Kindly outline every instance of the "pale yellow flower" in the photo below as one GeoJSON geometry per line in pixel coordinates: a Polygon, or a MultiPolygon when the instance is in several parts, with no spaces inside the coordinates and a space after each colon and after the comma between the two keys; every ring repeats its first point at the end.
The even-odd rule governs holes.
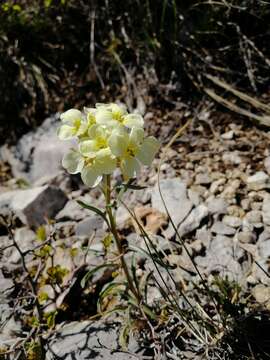
{"type": "Polygon", "coordinates": [[[97,111],[95,115],[96,117],[96,122],[99,124],[108,126],[113,127],[121,125],[125,126],[129,128],[138,127],[143,127],[144,123],[143,117],[139,114],[134,113],[128,114],[125,106],[112,103],[110,104],[96,104],[97,111]]]}
{"type": "Polygon", "coordinates": [[[81,111],[80,111],[76,109],[71,109],[61,114],[60,118],[63,124],[58,130],[57,134],[60,140],[68,140],[70,139],[84,134],[87,129],[88,126],[86,121],[81,111]]]}
{"type": "Polygon", "coordinates": [[[87,186],[92,187],[96,186],[102,180],[102,176],[107,174],[111,174],[115,170],[117,165],[116,158],[112,154],[109,148],[105,148],[97,151],[93,157],[87,157],[82,154],[78,151],[73,150],[64,156],[62,163],[63,167],[71,174],[81,173],[81,177],[83,181],[87,186]]]}
{"type": "Polygon", "coordinates": [[[91,127],[90,128],[88,132],[88,136],[82,139],[79,143],[79,149],[80,153],[87,157],[91,158],[95,157],[96,152],[102,149],[104,149],[108,147],[108,140],[110,133],[106,127],[98,125],[96,124],[91,127]]]}
{"type": "Polygon", "coordinates": [[[118,127],[112,131],[112,133],[108,141],[112,154],[116,156],[118,160],[119,165],[122,171],[125,178],[128,179],[132,177],[139,172],[141,162],[144,165],[150,165],[152,162],[157,151],[159,147],[159,142],[153,137],[145,137],[143,129],[139,128],[132,128],[129,134],[124,128],[118,127]]]}
{"type": "Polygon", "coordinates": [[[58,131],[58,135],[60,139],[65,140],[77,137],[78,141],[78,150],[72,150],[64,156],[62,163],[64,168],[71,174],[81,173],[82,180],[87,185],[91,187],[97,185],[104,175],[111,174],[119,166],[125,179],[129,179],[139,172],[141,164],[146,165],[150,165],[159,147],[158,141],[153,137],[146,137],[143,128],[143,119],[141,115],[137,114],[128,114],[125,106],[112,103],[109,104],[96,104],[96,108],[84,108],[83,113],[75,109],[71,109],[63,113],[61,117],[63,124],[58,131]]]}

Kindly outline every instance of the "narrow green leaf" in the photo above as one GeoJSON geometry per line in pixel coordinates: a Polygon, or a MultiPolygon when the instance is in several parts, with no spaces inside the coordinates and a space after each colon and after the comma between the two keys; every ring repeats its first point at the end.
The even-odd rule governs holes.
{"type": "Polygon", "coordinates": [[[127,306],[121,305],[117,306],[116,306],[111,310],[106,311],[102,313],[102,317],[105,318],[105,316],[109,316],[114,313],[121,312],[125,312],[127,308],[127,306]]]}
{"type": "Polygon", "coordinates": [[[114,293],[122,294],[124,293],[123,286],[124,288],[124,283],[115,282],[111,282],[111,283],[104,287],[104,288],[99,295],[98,301],[97,302],[97,306],[98,312],[101,312],[102,314],[102,302],[104,298],[109,295],[116,294],[114,293]]]}
{"type": "Polygon", "coordinates": [[[147,188],[147,186],[142,186],[130,184],[131,185],[127,184],[127,188],[129,189],[136,190],[142,190],[147,188]]]}
{"type": "Polygon", "coordinates": [[[145,314],[149,316],[152,319],[156,319],[157,317],[148,306],[144,304],[142,305],[140,304],[139,306],[137,300],[132,296],[129,295],[128,298],[129,303],[134,306],[138,308],[142,307],[143,310],[145,314]]]}
{"type": "Polygon", "coordinates": [[[99,297],[101,299],[102,299],[109,295],[113,294],[117,292],[122,293],[123,291],[124,283],[117,282],[113,282],[109,284],[100,292],[99,297]]]}
{"type": "Polygon", "coordinates": [[[142,305],[143,310],[151,319],[156,320],[157,318],[156,314],[146,305],[142,305]]]}
{"type": "Polygon", "coordinates": [[[81,281],[81,287],[84,288],[89,279],[99,270],[103,268],[110,267],[116,267],[116,265],[111,263],[108,263],[100,265],[89,271],[88,271],[81,281]]]}
{"type": "Polygon", "coordinates": [[[103,218],[106,223],[108,224],[108,221],[106,217],[106,213],[101,210],[100,209],[88,204],[87,204],[80,200],[77,200],[77,203],[84,208],[94,212],[95,213],[103,218]]]}
{"type": "Polygon", "coordinates": [[[130,329],[131,327],[129,323],[122,327],[122,328],[119,335],[119,343],[122,349],[122,350],[127,351],[127,347],[128,343],[130,329]]]}
{"type": "Polygon", "coordinates": [[[122,191],[123,192],[127,191],[127,189],[138,190],[142,190],[148,188],[145,186],[140,186],[132,183],[135,181],[135,177],[134,179],[130,179],[127,183],[124,183],[120,185],[116,186],[116,191],[118,192],[122,191]]]}

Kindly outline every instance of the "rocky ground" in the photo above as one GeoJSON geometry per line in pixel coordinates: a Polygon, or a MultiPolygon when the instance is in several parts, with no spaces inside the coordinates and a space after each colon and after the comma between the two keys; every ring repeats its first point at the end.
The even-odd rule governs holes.
{"type": "MultiPolygon", "coordinates": [[[[3,220],[0,229],[1,258],[0,262],[1,318],[0,348],[11,349],[11,358],[16,358],[16,347],[27,336],[25,323],[28,312],[20,298],[25,296],[24,281],[26,277],[25,268],[34,270],[43,280],[38,283],[38,297],[47,294],[44,299],[44,312],[50,314],[58,310],[53,329],[47,333],[47,359],[94,359],[154,358],[143,351],[136,341],[130,341],[128,353],[120,349],[118,341],[118,322],[88,319],[96,313],[96,295],[107,281],[106,271],[99,271],[92,280],[91,289],[82,290],[79,284],[86,271],[102,263],[104,258],[104,240],[107,230],[101,218],[76,204],[79,199],[102,208],[103,200],[99,189],[88,190],[81,182],[79,177],[67,175],[61,168],[60,161],[70,144],[58,140],[55,134],[58,123],[57,116],[46,120],[40,128],[23,136],[14,147],[3,146],[1,150],[0,179],[0,213],[3,220]],[[53,286],[48,280],[48,268],[58,269],[61,276],[60,286],[53,286]],[[48,241],[50,256],[36,255],[36,251],[46,249],[43,242],[48,241]],[[25,264],[21,261],[23,252],[25,264]],[[12,228],[8,231],[8,221],[12,228]],[[66,310],[64,304],[70,304],[66,310]]],[[[161,166],[160,181],[161,190],[169,212],[192,258],[202,275],[209,283],[217,276],[239,286],[242,294],[247,294],[249,306],[270,310],[269,264],[270,254],[270,136],[268,131],[227,115],[206,112],[190,124],[184,135],[173,144],[161,166]]],[[[159,160],[155,159],[152,169],[144,169],[136,183],[147,186],[146,190],[130,191],[123,199],[142,222],[172,271],[175,281],[187,292],[191,292],[200,280],[192,262],[177,237],[164,209],[157,186],[157,169],[159,160]]],[[[151,262],[139,250],[146,250],[138,227],[123,205],[117,211],[117,220],[122,237],[137,255],[137,276],[156,271],[151,262]]],[[[167,119],[167,123],[155,121],[155,113],[146,115],[147,129],[165,142],[173,133],[178,113],[167,119]]],[[[147,296],[148,303],[158,302],[161,297],[159,289],[152,285],[147,296]]],[[[183,359],[208,358],[187,347],[181,354],[183,359]]],[[[181,358],[179,354],[171,350],[171,359],[181,358]]],[[[120,180],[117,173],[114,181],[120,180]]]]}

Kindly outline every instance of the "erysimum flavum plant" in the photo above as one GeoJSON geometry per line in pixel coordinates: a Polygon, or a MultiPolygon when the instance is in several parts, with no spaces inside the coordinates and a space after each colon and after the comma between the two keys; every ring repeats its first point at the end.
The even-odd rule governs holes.
{"type": "MultiPolygon", "coordinates": [[[[118,168],[120,169],[123,177],[123,184],[126,184],[138,174],[141,165],[151,165],[159,146],[158,140],[152,136],[146,136],[143,128],[144,124],[144,120],[141,115],[134,113],[129,113],[124,105],[120,105],[113,103],[108,104],[98,104],[93,108],[85,108],[82,112],[76,109],[70,109],[61,115],[62,126],[58,129],[58,137],[63,140],[77,139],[77,144],[76,148],[72,148],[64,157],[62,163],[63,167],[71,174],[81,174],[82,181],[89,187],[94,187],[100,184],[106,200],[106,208],[102,211],[97,211],[105,220],[116,244],[121,262],[121,266],[126,278],[128,287],[140,304],[141,298],[140,292],[133,280],[124,257],[124,250],[117,230],[117,226],[113,209],[117,209],[117,198],[115,198],[112,205],[112,192],[111,177],[114,171],[118,168]]],[[[95,211],[93,207],[89,206],[89,208],[95,211]]]]}

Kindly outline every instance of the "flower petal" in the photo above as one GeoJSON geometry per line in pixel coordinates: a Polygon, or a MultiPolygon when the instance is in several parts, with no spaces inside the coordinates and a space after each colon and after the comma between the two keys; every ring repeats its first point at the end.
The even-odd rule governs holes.
{"type": "Polygon", "coordinates": [[[109,106],[110,110],[112,111],[113,115],[118,116],[122,116],[128,113],[127,112],[125,105],[121,104],[120,105],[115,103],[111,103],[109,106]]]}
{"type": "Polygon", "coordinates": [[[100,175],[106,174],[110,174],[115,170],[117,166],[117,162],[115,158],[113,157],[109,148],[107,148],[98,151],[96,156],[95,163],[96,168],[97,168],[100,175]]]}
{"type": "Polygon", "coordinates": [[[95,113],[96,115],[97,109],[95,108],[90,108],[84,107],[84,112],[86,115],[88,126],[89,127],[93,126],[96,122],[95,113]]]}
{"type": "Polygon", "coordinates": [[[109,157],[107,156],[111,157],[112,155],[111,151],[109,147],[106,148],[102,149],[101,149],[98,151],[96,155],[97,159],[101,159],[105,157],[109,157]]]}
{"type": "Polygon", "coordinates": [[[84,165],[84,161],[83,157],[79,153],[75,151],[71,151],[64,156],[62,160],[62,166],[71,174],[75,174],[81,172],[82,169],[84,165]]]}
{"type": "Polygon", "coordinates": [[[119,129],[114,129],[116,130],[113,130],[112,134],[109,138],[108,143],[111,150],[112,154],[118,157],[122,157],[126,150],[127,149],[129,136],[127,132],[118,130],[119,129]]]}
{"type": "Polygon", "coordinates": [[[92,139],[94,139],[96,137],[97,131],[97,129],[101,126],[97,124],[95,124],[89,128],[88,132],[88,136],[92,139]]]}
{"type": "Polygon", "coordinates": [[[82,115],[81,111],[80,111],[76,109],[70,109],[65,112],[61,114],[60,119],[65,123],[73,124],[73,122],[77,120],[81,120],[82,119],[82,115]]]}
{"type": "Polygon", "coordinates": [[[144,165],[148,165],[149,166],[152,162],[158,149],[159,149],[160,145],[157,139],[152,136],[145,139],[139,151],[136,156],[144,165]]]}
{"type": "Polygon", "coordinates": [[[91,108],[87,107],[84,107],[83,110],[86,115],[90,114],[89,113],[93,115],[95,115],[95,114],[97,110],[98,109],[94,108],[90,107],[91,108]]]}
{"type": "Polygon", "coordinates": [[[135,114],[129,114],[124,116],[124,120],[123,123],[126,127],[130,128],[137,127],[143,127],[144,125],[144,121],[143,117],[139,114],[135,114]]]}
{"type": "Polygon", "coordinates": [[[76,134],[77,136],[81,136],[81,135],[85,134],[88,128],[88,122],[84,120],[84,121],[81,122],[76,134]]]}
{"type": "Polygon", "coordinates": [[[68,140],[76,136],[76,129],[74,127],[67,125],[62,125],[57,131],[57,135],[60,140],[68,140]]]}
{"type": "Polygon", "coordinates": [[[101,107],[97,109],[96,116],[96,123],[99,124],[103,125],[110,124],[112,121],[113,120],[111,111],[108,110],[101,107]]]}
{"type": "Polygon", "coordinates": [[[102,178],[99,173],[97,169],[94,165],[89,165],[85,167],[84,167],[82,171],[81,172],[81,177],[84,184],[90,187],[94,187],[95,186],[100,182],[102,178]]]}
{"type": "Polygon", "coordinates": [[[129,145],[133,147],[133,148],[137,148],[140,147],[143,141],[144,135],[144,130],[142,128],[138,128],[134,127],[136,128],[132,128],[129,137],[129,145]]]}
{"type": "Polygon", "coordinates": [[[108,109],[110,106],[110,104],[102,103],[96,103],[95,105],[96,109],[101,109],[99,108],[108,109]]]}
{"type": "Polygon", "coordinates": [[[112,174],[114,170],[115,170],[117,165],[116,160],[116,159],[111,158],[107,157],[109,158],[103,158],[102,161],[99,161],[95,163],[100,174],[112,174]]]}
{"type": "Polygon", "coordinates": [[[135,176],[135,173],[138,173],[140,168],[140,166],[136,158],[132,157],[128,157],[130,158],[125,158],[121,163],[121,168],[125,179],[127,179],[131,178],[135,176]]]}
{"type": "Polygon", "coordinates": [[[97,149],[95,140],[83,140],[79,145],[79,149],[80,153],[84,155],[85,156],[91,157],[95,157],[97,149]]]}

